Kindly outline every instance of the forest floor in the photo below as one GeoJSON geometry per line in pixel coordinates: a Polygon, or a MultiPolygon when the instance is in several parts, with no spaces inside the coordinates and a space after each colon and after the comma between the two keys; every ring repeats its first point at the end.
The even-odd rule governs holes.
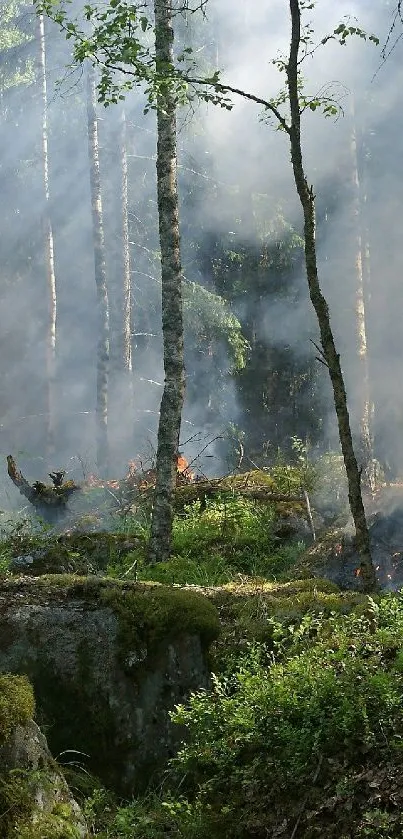
{"type": "Polygon", "coordinates": [[[380,488],[369,511],[374,544],[381,558],[381,591],[372,597],[360,593],[356,573],[357,560],[345,502],[345,486],[326,472],[316,477],[303,466],[280,465],[270,471],[241,474],[209,490],[191,482],[178,488],[171,560],[149,568],[145,552],[148,530],[147,505],[133,505],[106,530],[93,523],[86,530],[39,528],[27,519],[9,522],[4,531],[0,560],[1,575],[61,573],[104,576],[113,579],[146,580],[198,590],[218,608],[222,630],[210,653],[214,679],[211,693],[196,697],[173,717],[189,731],[186,744],[167,770],[163,785],[132,801],[120,801],[83,772],[74,771],[74,788],[80,790],[91,835],[104,839],[160,839],[169,835],[192,839],[282,837],[289,839],[403,838],[403,602],[400,593],[403,546],[403,487],[380,488]],[[302,489],[308,485],[312,507],[309,515],[302,489]]]}

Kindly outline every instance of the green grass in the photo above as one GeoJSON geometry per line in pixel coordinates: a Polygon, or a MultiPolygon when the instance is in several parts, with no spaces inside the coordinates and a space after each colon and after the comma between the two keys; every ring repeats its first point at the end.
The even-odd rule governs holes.
{"type": "MultiPolygon", "coordinates": [[[[303,543],[284,543],[275,535],[276,511],[272,505],[235,496],[207,501],[204,509],[199,500],[187,506],[182,514],[175,517],[173,526],[172,555],[169,561],[147,567],[145,559],[146,538],[144,533],[144,547],[128,553],[123,562],[111,563],[107,572],[112,576],[122,576],[133,566],[131,576],[135,573],[140,580],[153,580],[164,583],[187,584],[206,586],[222,585],[241,575],[278,579],[292,568],[305,547],[303,543]]],[[[125,521],[127,532],[136,532],[136,522],[125,521]]]]}

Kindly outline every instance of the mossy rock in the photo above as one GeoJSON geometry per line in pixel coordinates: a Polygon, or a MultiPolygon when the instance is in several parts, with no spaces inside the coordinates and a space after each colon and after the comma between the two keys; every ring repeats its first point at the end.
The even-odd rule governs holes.
{"type": "Polygon", "coordinates": [[[33,717],[35,709],[35,702],[32,687],[26,677],[8,674],[0,675],[0,746],[5,742],[17,725],[24,725],[27,721],[33,717]]]}
{"type": "Polygon", "coordinates": [[[125,583],[103,578],[88,578],[69,575],[51,575],[34,578],[13,578],[0,582],[0,670],[26,673],[34,686],[37,703],[39,725],[45,726],[49,743],[54,755],[69,749],[76,749],[89,757],[83,761],[88,769],[116,790],[132,793],[132,783],[138,787],[164,766],[182,735],[170,721],[169,712],[192,691],[209,687],[209,674],[206,651],[220,631],[218,614],[213,604],[197,592],[153,584],[125,583]],[[17,616],[11,604],[17,599],[19,607],[17,616]]]}
{"type": "Polygon", "coordinates": [[[124,534],[118,534],[106,532],[88,533],[75,532],[53,537],[28,537],[21,541],[7,543],[7,547],[11,552],[10,571],[17,574],[22,572],[30,576],[37,576],[49,574],[72,574],[83,575],[96,574],[101,571],[105,571],[108,565],[117,561],[140,546],[143,542],[137,537],[129,537],[124,534]]]}
{"type": "Polygon", "coordinates": [[[32,719],[35,709],[33,689],[26,677],[3,673],[0,677],[0,839],[78,839],[85,834],[84,822],[79,818],[81,830],[77,820],[78,808],[71,798],[66,784],[48,750],[45,739],[32,719]]]}
{"type": "Polygon", "coordinates": [[[45,770],[38,771],[24,770],[14,770],[4,773],[0,773],[0,839],[83,839],[84,829],[77,826],[77,812],[68,800],[55,802],[49,811],[43,812],[38,807],[38,800],[54,795],[54,776],[45,770]]]}

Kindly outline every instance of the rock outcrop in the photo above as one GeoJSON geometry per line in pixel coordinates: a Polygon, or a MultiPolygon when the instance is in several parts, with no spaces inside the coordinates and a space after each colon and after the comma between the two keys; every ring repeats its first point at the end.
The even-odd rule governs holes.
{"type": "Polygon", "coordinates": [[[170,721],[169,712],[193,690],[208,687],[210,675],[206,660],[207,647],[219,633],[219,620],[214,606],[204,597],[194,592],[151,584],[121,584],[102,579],[55,576],[49,577],[12,579],[0,582],[0,671],[27,675],[34,686],[38,722],[45,725],[50,749],[56,755],[67,749],[74,749],[87,755],[87,767],[106,783],[124,794],[143,788],[174,753],[181,733],[170,721]]]}
{"type": "Polygon", "coordinates": [[[87,835],[87,829],[79,807],[71,795],[66,782],[50,753],[45,737],[32,719],[34,704],[32,688],[24,677],[4,675],[0,677],[0,838],[5,839],[65,839],[84,839],[87,835]]]}

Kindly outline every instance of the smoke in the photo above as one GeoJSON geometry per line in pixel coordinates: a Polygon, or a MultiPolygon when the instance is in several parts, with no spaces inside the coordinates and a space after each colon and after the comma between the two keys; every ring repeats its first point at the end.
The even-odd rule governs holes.
{"type": "MultiPolygon", "coordinates": [[[[330,304],[331,316],[347,382],[353,423],[357,431],[361,403],[362,373],[357,357],[354,310],[357,278],[352,209],[351,182],[353,165],[350,149],[353,128],[358,134],[359,173],[363,216],[361,220],[363,247],[369,246],[366,295],[367,335],[378,457],[392,459],[398,471],[403,468],[402,425],[402,403],[399,386],[402,350],[401,323],[401,279],[402,263],[398,222],[401,199],[398,173],[401,139],[401,87],[400,44],[384,64],[379,47],[357,36],[351,36],[344,47],[331,39],[303,61],[304,90],[309,96],[332,95],[342,110],[337,119],[325,119],[319,111],[303,114],[303,148],[308,179],[314,184],[318,209],[318,249],[321,284],[330,304]]],[[[226,183],[237,183],[237,204],[248,208],[252,191],[264,193],[271,198],[273,213],[280,204],[289,222],[301,232],[301,214],[292,179],[287,136],[259,120],[259,107],[234,95],[232,113],[208,107],[204,124],[212,167],[226,183]]],[[[284,85],[284,77],[271,62],[272,58],[287,54],[290,24],[287,2],[259,4],[212,0],[208,13],[219,32],[217,52],[223,81],[267,99],[275,97],[284,85]]],[[[303,265],[293,283],[300,293],[291,305],[288,299],[262,301],[260,327],[273,345],[290,344],[301,358],[317,355],[309,340],[319,338],[306,293],[303,265]]],[[[314,10],[305,13],[305,21],[311,20],[315,45],[332,32],[342,20],[378,37],[385,44],[391,20],[391,9],[380,3],[318,1],[314,10]]],[[[213,224],[223,233],[230,231],[229,201],[217,202],[212,210],[213,224]]],[[[334,416],[328,384],[322,379],[329,407],[327,438],[334,436],[334,416]]],[[[245,240],[253,239],[254,222],[245,222],[242,232],[245,240]]]]}
{"type": "MultiPolygon", "coordinates": [[[[365,140],[363,181],[365,196],[365,222],[370,244],[370,296],[368,310],[368,338],[379,447],[403,466],[401,435],[400,359],[402,354],[400,215],[401,72],[397,51],[382,68],[379,49],[353,36],[343,48],[331,40],[303,63],[305,89],[311,96],[326,90],[330,81],[344,112],[336,121],[308,111],[303,118],[303,139],[308,177],[314,183],[318,206],[318,243],[321,282],[329,301],[354,416],[358,417],[360,383],[355,362],[354,304],[355,260],[351,237],[351,210],[347,182],[350,177],[351,102],[354,97],[357,124],[365,140]]],[[[20,454],[21,464],[34,479],[46,472],[44,460],[47,291],[41,220],[44,208],[41,162],[41,93],[33,82],[2,91],[0,137],[2,276],[0,318],[0,452],[20,454]]],[[[80,477],[80,458],[94,468],[95,369],[97,325],[90,208],[85,98],[79,72],[58,85],[68,59],[68,45],[53,25],[48,25],[49,142],[51,209],[54,233],[58,303],[57,431],[54,467],[68,468],[71,477],[80,477]]],[[[301,232],[301,215],[293,183],[287,136],[262,118],[262,108],[235,96],[232,112],[203,103],[179,114],[179,175],[181,192],[183,260],[186,277],[214,289],[213,277],[199,255],[209,237],[217,236],[237,245],[259,246],[268,232],[275,241],[276,219],[280,213],[288,226],[301,232]],[[257,211],[255,197],[260,195],[261,205],[257,211]]],[[[141,91],[132,92],[126,99],[130,190],[130,230],[133,282],[133,407],[128,406],[126,378],[113,356],[110,410],[110,432],[114,473],[122,474],[126,461],[154,448],[163,374],[161,357],[160,296],[155,181],[155,115],[144,116],[141,91]]],[[[209,0],[206,21],[189,21],[205,68],[221,68],[223,81],[267,99],[277,96],[286,81],[271,60],[287,52],[289,37],[288,2],[252,3],[248,0],[209,0]]],[[[189,349],[187,398],[182,435],[189,461],[230,424],[242,428],[243,411],[233,379],[215,377],[229,366],[226,350],[220,347],[209,371],[195,344],[189,349]]],[[[292,266],[292,297],[261,297],[256,328],[261,339],[278,348],[291,347],[297,359],[315,362],[317,330],[307,294],[303,263],[297,260],[292,266]]],[[[122,277],[119,152],[119,107],[100,110],[101,161],[112,324],[118,324],[122,277]]],[[[360,27],[385,41],[390,20],[387,8],[357,0],[318,0],[315,10],[306,14],[313,22],[315,42],[331,32],[345,15],[356,15],[360,27]]],[[[203,453],[202,471],[220,471],[220,444],[215,442],[203,453]]],[[[333,435],[333,415],[326,376],[320,377],[329,406],[327,438],[333,435]]],[[[35,31],[29,7],[22,7],[26,31],[35,31]]],[[[37,47],[32,41],[25,51],[35,62],[37,47]]]]}

